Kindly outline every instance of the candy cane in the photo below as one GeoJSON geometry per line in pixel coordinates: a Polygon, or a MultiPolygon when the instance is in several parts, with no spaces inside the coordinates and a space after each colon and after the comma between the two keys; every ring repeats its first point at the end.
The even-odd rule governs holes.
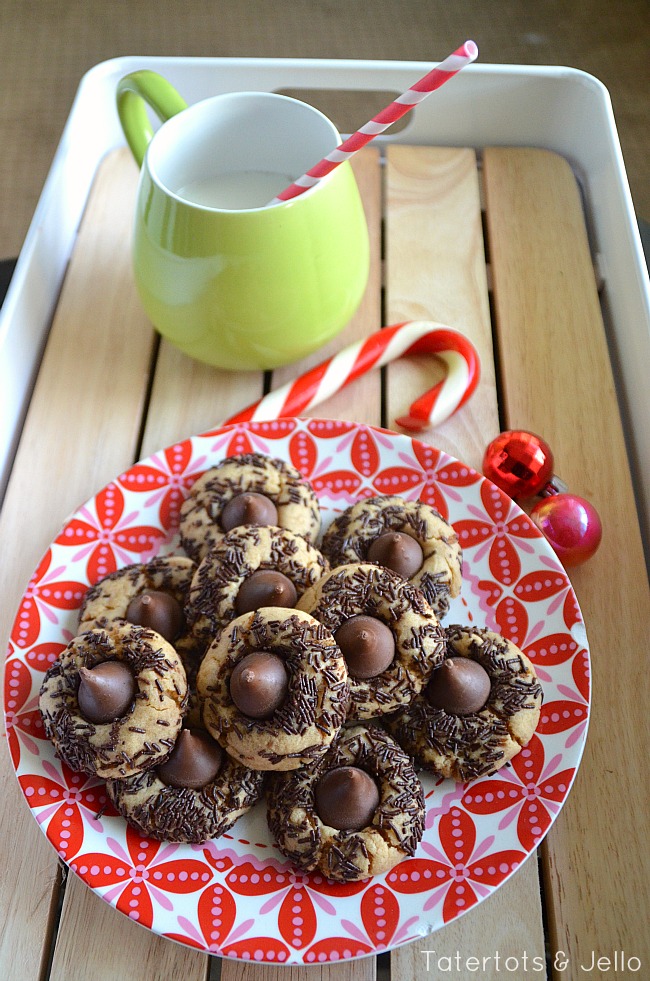
{"type": "Polygon", "coordinates": [[[428,321],[409,321],[378,330],[364,340],[354,343],[300,376],[268,394],[227,420],[226,424],[275,419],[303,414],[372,369],[381,367],[402,356],[412,354],[433,354],[440,358],[447,366],[446,377],[414,402],[406,415],[395,420],[398,425],[409,432],[418,432],[438,425],[450,416],[468,400],[475,390],[480,376],[480,364],[477,352],[465,336],[443,325],[428,321]]]}

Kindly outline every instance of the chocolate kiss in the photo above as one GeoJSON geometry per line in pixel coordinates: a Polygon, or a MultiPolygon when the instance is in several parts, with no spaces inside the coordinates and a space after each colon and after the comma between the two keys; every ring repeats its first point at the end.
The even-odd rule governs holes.
{"type": "Polygon", "coordinates": [[[221,524],[225,532],[242,525],[255,525],[259,526],[272,525],[278,525],[278,513],[275,504],[265,495],[253,492],[247,492],[235,496],[224,507],[221,514],[221,524]]]}
{"type": "Polygon", "coordinates": [[[230,693],[235,706],[246,716],[256,719],[269,719],[285,700],[288,689],[288,674],[283,660],[269,651],[253,651],[238,662],[233,670],[230,681],[230,693]]]}
{"type": "Polygon", "coordinates": [[[315,789],[315,809],[323,824],[344,831],[357,831],[369,825],[379,804],[380,796],[376,781],[365,771],[355,766],[344,766],[327,771],[319,780],[315,789]]]}
{"type": "Polygon", "coordinates": [[[200,789],[213,781],[220,769],[223,757],[223,752],[220,746],[208,733],[198,729],[182,729],[178,736],[170,757],[155,769],[160,779],[166,785],[176,788],[200,789]]]}
{"type": "Polygon", "coordinates": [[[235,601],[236,611],[239,615],[257,610],[263,607],[281,607],[290,608],[295,605],[297,598],[297,592],[293,583],[284,574],[274,570],[257,570],[242,582],[235,601]]]}
{"type": "Polygon", "coordinates": [[[334,635],[337,644],[346,661],[350,675],[359,679],[367,679],[378,676],[389,667],[393,660],[395,652],[395,641],[391,630],[386,624],[375,618],[364,615],[356,615],[343,622],[334,635]]]}
{"type": "Polygon", "coordinates": [[[125,617],[129,622],[155,631],[166,639],[169,643],[173,643],[184,629],[185,623],[182,609],[175,597],[168,593],[156,590],[145,590],[131,600],[127,608],[125,617]]]}
{"type": "Polygon", "coordinates": [[[367,556],[368,560],[379,564],[392,570],[405,579],[409,579],[419,571],[423,562],[423,550],[417,541],[409,535],[401,532],[386,532],[373,541],[368,549],[367,556]]]}
{"type": "Polygon", "coordinates": [[[430,704],[451,714],[463,716],[478,712],[483,708],[489,697],[491,688],[490,676],[479,663],[469,658],[461,657],[450,657],[445,660],[432,676],[425,693],[430,704]]]}
{"type": "Polygon", "coordinates": [[[85,718],[94,723],[105,723],[115,721],[124,715],[134,698],[137,688],[133,672],[119,660],[101,662],[92,668],[83,667],[79,669],[80,682],[77,697],[79,708],[85,718]]]}

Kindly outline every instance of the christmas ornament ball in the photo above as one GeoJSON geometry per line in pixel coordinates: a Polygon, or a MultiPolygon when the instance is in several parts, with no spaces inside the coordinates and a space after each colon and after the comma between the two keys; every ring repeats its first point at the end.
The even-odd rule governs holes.
{"type": "Polygon", "coordinates": [[[483,474],[513,499],[534,497],[542,491],[553,475],[553,454],[545,440],[533,433],[519,430],[501,432],[488,446],[485,452],[483,462],[483,474]]]}
{"type": "Polygon", "coordinates": [[[602,527],[600,517],[592,504],[579,496],[568,493],[562,493],[542,499],[531,511],[530,518],[545,536],[565,567],[577,566],[591,557],[599,547],[602,535],[602,527]]]}

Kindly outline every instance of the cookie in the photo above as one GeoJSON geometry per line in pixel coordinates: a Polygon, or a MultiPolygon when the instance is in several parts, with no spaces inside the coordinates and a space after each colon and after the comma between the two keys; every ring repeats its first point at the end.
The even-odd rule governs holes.
{"type": "Polygon", "coordinates": [[[409,757],[387,733],[378,727],[356,725],[345,728],[323,758],[314,766],[289,773],[273,774],[267,801],[267,815],[270,832],[281,853],[305,871],[318,871],[329,879],[345,882],[355,881],[386,872],[415,852],[424,830],[425,811],[423,790],[409,757]]]}
{"type": "Polygon", "coordinates": [[[187,704],[187,683],[184,668],[173,647],[154,631],[124,623],[116,623],[106,629],[90,630],[74,638],[46,673],[40,693],[39,704],[46,732],[61,758],[71,769],[107,778],[125,778],[146,770],[167,758],[173,749],[187,704]]]}
{"type": "Polygon", "coordinates": [[[242,616],[233,621],[209,648],[199,670],[197,683],[205,727],[231,756],[249,768],[261,770],[288,770],[310,765],[325,752],[345,720],[349,695],[345,662],[330,632],[314,618],[302,611],[279,608],[266,608],[242,616]]]}
{"type": "Polygon", "coordinates": [[[230,829],[262,796],[264,773],[249,770],[227,756],[205,731],[184,728],[178,736],[174,750],[168,760],[160,767],[155,767],[126,780],[109,780],[106,785],[109,798],[127,822],[148,837],[171,842],[185,842],[199,844],[218,837],[230,829]]]}
{"type": "Polygon", "coordinates": [[[154,629],[179,650],[191,645],[192,641],[185,628],[183,612],[196,566],[192,560],[182,555],[157,556],[148,562],[128,565],[107,575],[90,587],[84,596],[79,617],[79,632],[107,627],[116,620],[125,620],[154,629]],[[151,601],[144,607],[135,601],[148,594],[153,594],[151,601]],[[148,623],[142,623],[129,619],[129,615],[147,617],[148,623]]]}
{"type": "Polygon", "coordinates": [[[365,720],[391,712],[407,704],[420,692],[444,657],[444,633],[423,594],[418,588],[390,570],[376,565],[360,563],[341,566],[333,570],[306,591],[296,606],[311,614],[333,634],[346,660],[350,690],[349,720],[365,720]]]}
{"type": "Polygon", "coordinates": [[[181,507],[180,522],[180,537],[183,548],[195,561],[200,562],[211,546],[219,541],[231,528],[245,524],[272,525],[288,529],[314,543],[320,531],[321,521],[320,509],[314,490],[297,469],[282,460],[255,453],[232,456],[204,473],[192,486],[189,495],[181,507]]]}
{"type": "Polygon", "coordinates": [[[192,582],[185,612],[188,623],[197,638],[209,641],[216,637],[226,624],[238,616],[263,606],[276,606],[293,607],[301,595],[329,569],[328,563],[317,549],[300,536],[280,527],[265,527],[243,526],[232,530],[213,546],[199,565],[192,582]]]}
{"type": "Polygon", "coordinates": [[[433,675],[426,690],[408,706],[386,721],[387,729],[419,764],[441,776],[464,782],[493,773],[515,756],[530,740],[539,721],[543,694],[532,663],[511,641],[489,630],[454,625],[446,629],[446,659],[433,675]]]}
{"type": "Polygon", "coordinates": [[[441,620],[448,611],[450,598],[460,595],[462,580],[462,555],[455,530],[433,508],[422,502],[384,495],[357,502],[335,518],[323,537],[321,549],[333,568],[343,564],[372,562],[388,567],[421,589],[435,614],[441,620]]]}
{"type": "Polygon", "coordinates": [[[148,562],[129,565],[109,574],[90,587],[84,597],[80,611],[78,633],[91,629],[106,628],[116,621],[126,621],[153,629],[173,645],[183,662],[188,682],[190,702],[188,713],[193,723],[199,724],[198,710],[194,694],[197,670],[206,648],[206,643],[198,640],[186,624],[184,609],[197,566],[192,560],[182,555],[157,556],[148,562]]]}

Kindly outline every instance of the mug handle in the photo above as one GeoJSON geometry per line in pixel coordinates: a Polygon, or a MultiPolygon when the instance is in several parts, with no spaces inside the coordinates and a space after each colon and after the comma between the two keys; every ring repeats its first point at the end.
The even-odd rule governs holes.
{"type": "Polygon", "coordinates": [[[146,110],[147,103],[163,122],[187,108],[187,104],[172,85],[163,77],[154,71],[142,69],[123,77],[118,83],[116,93],[117,109],[121,125],[128,144],[138,165],[142,165],[147,147],[153,136],[153,129],[146,110]]]}

